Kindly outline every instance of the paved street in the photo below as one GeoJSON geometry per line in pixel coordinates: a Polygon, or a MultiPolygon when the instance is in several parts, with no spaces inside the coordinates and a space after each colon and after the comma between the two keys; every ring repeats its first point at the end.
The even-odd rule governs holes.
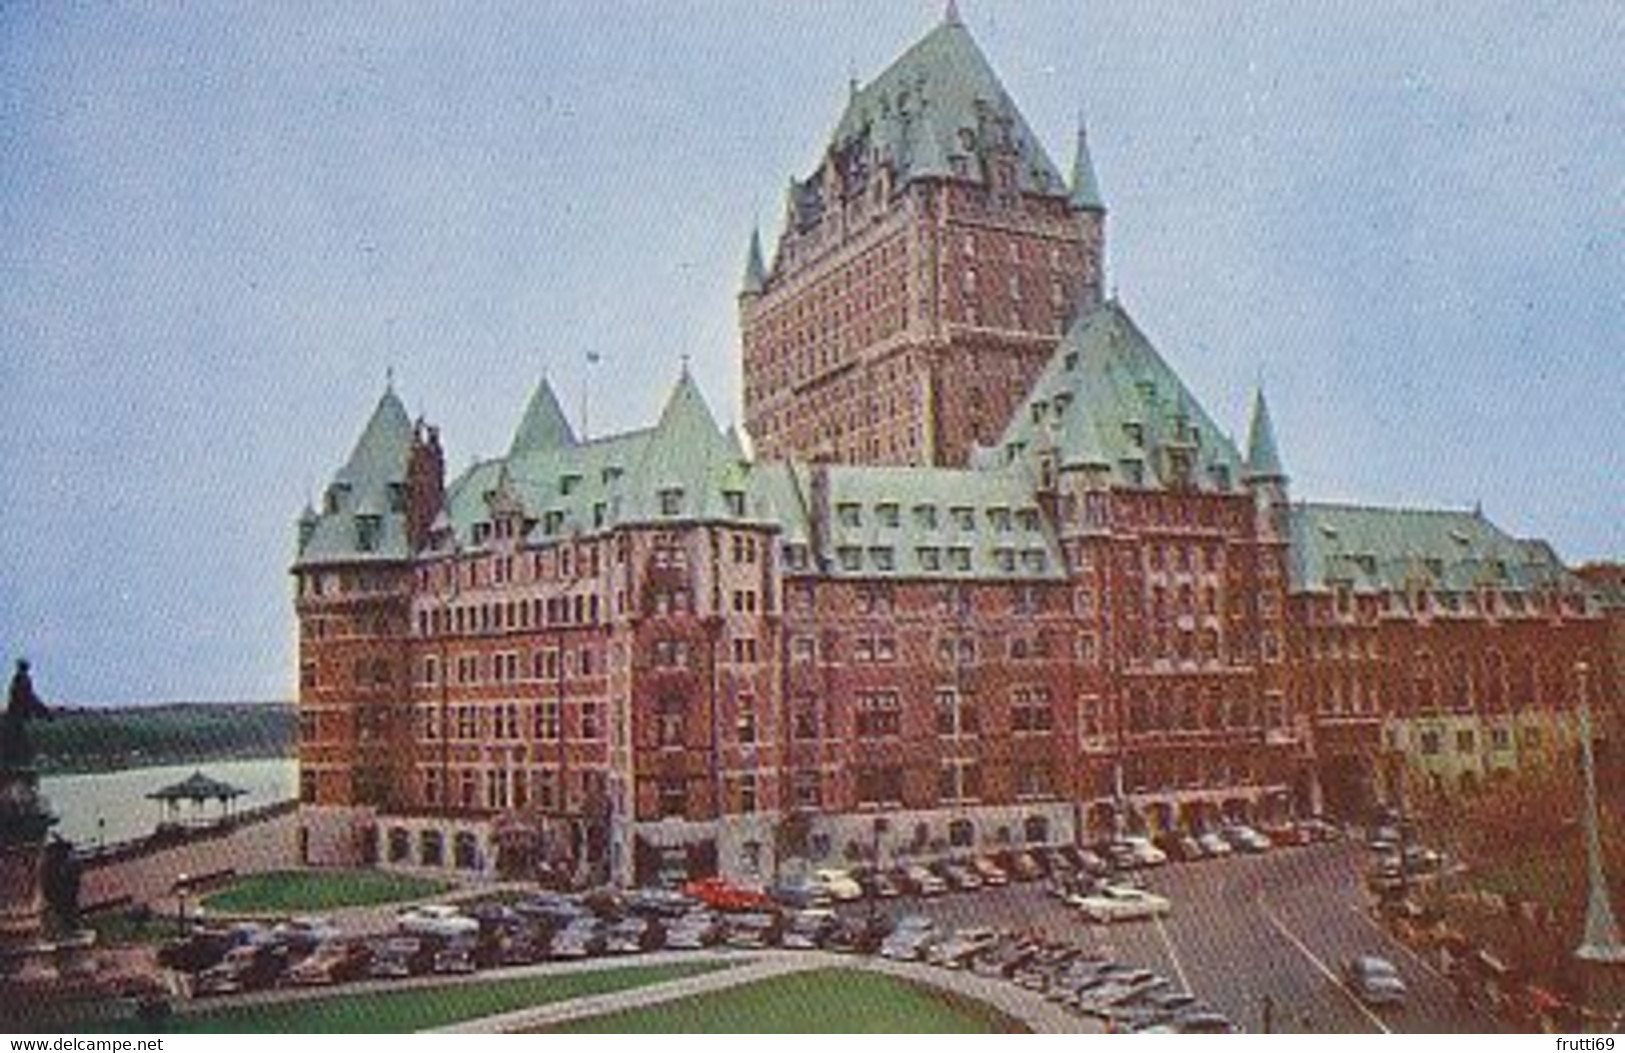
{"type": "Polygon", "coordinates": [[[1443,975],[1380,929],[1371,914],[1359,880],[1369,855],[1356,845],[1336,844],[1277,850],[1263,855],[1169,866],[1146,874],[1146,885],[1172,898],[1175,913],[1162,921],[1091,926],[1034,883],[972,894],[958,893],[922,903],[906,900],[886,905],[888,913],[924,912],[954,926],[984,925],[1041,931],[1126,962],[1156,970],[1214,1005],[1249,1031],[1262,1030],[1265,999],[1272,1001],[1275,1031],[1473,1033],[1500,1030],[1495,1021],[1461,1002],[1443,975]],[[1364,952],[1386,956],[1398,966],[1411,992],[1408,1004],[1400,1009],[1367,1010],[1338,981],[1343,962],[1364,952]]]}

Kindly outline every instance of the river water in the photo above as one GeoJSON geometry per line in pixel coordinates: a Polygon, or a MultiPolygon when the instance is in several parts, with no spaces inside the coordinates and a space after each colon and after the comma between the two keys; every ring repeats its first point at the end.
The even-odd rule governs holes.
{"type": "MultiPolygon", "coordinates": [[[[109,844],[150,834],[164,814],[159,803],[146,798],[149,793],[181,781],[196,771],[248,791],[232,803],[235,812],[293,799],[297,793],[297,762],[291,759],[259,759],[138,768],[104,773],[46,776],[40,779],[40,790],[59,820],[53,831],[87,850],[104,841],[109,844]]],[[[191,803],[182,803],[176,817],[184,822],[193,815],[191,803]]],[[[205,802],[202,814],[212,818],[220,814],[217,802],[205,802]]]]}

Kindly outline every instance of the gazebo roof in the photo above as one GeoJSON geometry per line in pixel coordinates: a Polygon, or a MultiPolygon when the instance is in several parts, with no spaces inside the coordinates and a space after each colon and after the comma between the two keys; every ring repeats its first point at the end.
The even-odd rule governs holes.
{"type": "Polygon", "coordinates": [[[213,799],[224,801],[243,795],[248,791],[205,775],[200,770],[195,772],[181,782],[160,789],[146,795],[150,799],[168,801],[188,800],[198,802],[213,799]]]}

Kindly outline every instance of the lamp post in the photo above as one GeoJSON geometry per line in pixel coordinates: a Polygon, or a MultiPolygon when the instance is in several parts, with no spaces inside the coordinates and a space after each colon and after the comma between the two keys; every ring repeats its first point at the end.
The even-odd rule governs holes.
{"type": "Polygon", "coordinates": [[[189,888],[190,876],[185,872],[181,872],[177,876],[174,886],[177,902],[177,936],[185,937],[186,910],[186,899],[189,888]]]}
{"type": "Polygon", "coordinates": [[[1582,661],[1575,664],[1575,672],[1579,685],[1578,725],[1584,793],[1582,820],[1587,852],[1588,902],[1582,941],[1574,953],[1586,978],[1586,993],[1592,1009],[1608,1012],[1617,1011],[1625,1001],[1625,951],[1611,906],[1601,847],[1600,821],[1595,776],[1589,700],[1589,665],[1582,661]]]}

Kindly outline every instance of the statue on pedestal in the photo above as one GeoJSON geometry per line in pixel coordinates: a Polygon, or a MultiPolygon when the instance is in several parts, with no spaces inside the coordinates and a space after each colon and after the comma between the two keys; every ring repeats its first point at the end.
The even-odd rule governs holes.
{"type": "Polygon", "coordinates": [[[9,982],[42,982],[55,976],[48,956],[44,954],[47,910],[44,888],[47,834],[56,821],[39,794],[34,748],[26,728],[29,721],[38,718],[50,719],[50,712],[34,691],[27,660],[18,660],[5,713],[0,719],[0,987],[9,982]]]}

